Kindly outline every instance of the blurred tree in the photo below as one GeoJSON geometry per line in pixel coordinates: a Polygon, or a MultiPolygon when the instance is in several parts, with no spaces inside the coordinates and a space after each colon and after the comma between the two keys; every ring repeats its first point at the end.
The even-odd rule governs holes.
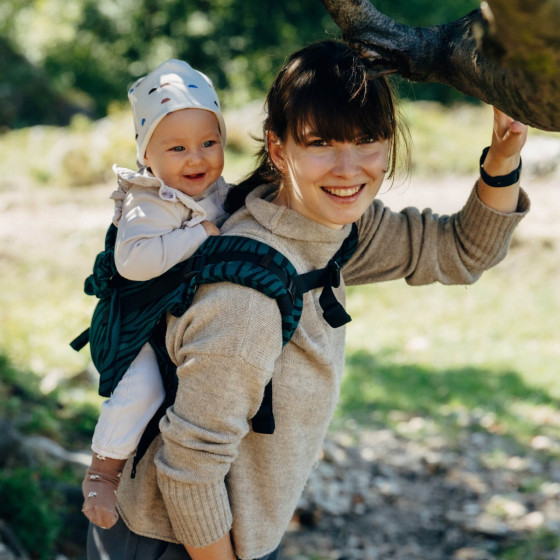
{"type": "Polygon", "coordinates": [[[15,52],[10,45],[4,38],[0,37],[0,130],[4,127],[14,128],[38,123],[49,124],[67,123],[72,115],[77,109],[65,97],[54,90],[42,70],[32,65],[27,59],[15,52]]]}
{"type": "MultiPolygon", "coordinates": [[[[227,105],[240,104],[263,94],[286,55],[304,44],[329,36],[340,37],[339,30],[319,0],[282,0],[260,0],[254,3],[243,0],[2,0],[0,7],[0,35],[13,52],[23,56],[17,64],[26,65],[25,59],[43,72],[51,87],[69,102],[96,117],[104,116],[113,101],[125,101],[127,87],[137,78],[169,57],[183,58],[210,76],[227,105]]],[[[402,23],[421,26],[456,19],[478,5],[477,0],[456,0],[452,3],[442,3],[431,0],[382,0],[379,7],[402,23]]],[[[450,101],[456,96],[452,89],[431,85],[421,88],[407,86],[403,93],[418,98],[432,98],[450,101]]],[[[0,114],[0,124],[29,123],[29,119],[4,120],[0,114]]],[[[32,115],[36,122],[44,122],[40,112],[32,115]]]]}
{"type": "MultiPolygon", "coordinates": [[[[437,2],[433,0],[375,0],[375,5],[378,10],[400,23],[417,27],[431,26],[454,21],[480,6],[480,0],[453,0],[453,2],[437,2]]],[[[434,100],[448,105],[459,100],[477,102],[474,98],[466,96],[454,89],[438,83],[417,83],[397,78],[396,81],[400,96],[418,100],[434,100]]]]}
{"type": "Polygon", "coordinates": [[[337,29],[320,2],[303,3],[297,0],[290,0],[280,3],[268,0],[252,3],[239,0],[141,0],[134,3],[127,0],[111,1],[85,0],[74,38],[45,46],[44,69],[59,90],[87,92],[96,115],[103,116],[112,100],[126,100],[126,89],[134,79],[171,57],[182,58],[209,75],[222,93],[226,93],[230,103],[241,103],[265,91],[275,71],[287,53],[309,41],[323,37],[326,28],[334,34],[337,29]]]}

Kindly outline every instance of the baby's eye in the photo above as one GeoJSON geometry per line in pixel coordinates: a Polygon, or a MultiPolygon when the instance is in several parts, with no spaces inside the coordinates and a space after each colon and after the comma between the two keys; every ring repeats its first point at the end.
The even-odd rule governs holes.
{"type": "Polygon", "coordinates": [[[176,146],[172,148],[171,147],[171,151],[176,152],[180,152],[184,151],[185,148],[182,146],[176,146]]]}
{"type": "Polygon", "coordinates": [[[208,148],[214,146],[217,142],[214,140],[207,140],[201,145],[205,148],[208,148]]]}

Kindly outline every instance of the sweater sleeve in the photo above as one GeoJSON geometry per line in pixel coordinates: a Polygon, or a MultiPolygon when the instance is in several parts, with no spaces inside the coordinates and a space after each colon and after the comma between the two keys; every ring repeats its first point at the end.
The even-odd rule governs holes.
{"type": "Polygon", "coordinates": [[[377,200],[359,222],[359,247],[343,271],[346,284],[353,285],[404,278],[410,285],[422,285],[437,282],[444,284],[469,284],[475,282],[484,271],[494,266],[505,257],[514,229],[529,210],[529,201],[525,192],[521,192],[517,212],[509,214],[497,212],[483,204],[474,189],[462,210],[450,216],[440,216],[427,209],[422,212],[414,208],[407,208],[397,213],[390,210],[377,200]]]}
{"type": "Polygon", "coordinates": [[[238,285],[221,283],[200,287],[193,304],[182,317],[170,319],[167,338],[168,352],[178,367],[178,390],[174,405],[169,409],[160,426],[164,444],[156,457],[159,485],[176,537],[183,543],[198,547],[213,543],[226,534],[232,526],[232,515],[225,480],[231,465],[237,455],[239,445],[250,429],[250,420],[259,408],[266,385],[272,376],[275,362],[282,349],[280,314],[276,302],[256,290],[238,285]]]}
{"type": "Polygon", "coordinates": [[[127,279],[143,281],[159,276],[180,262],[191,256],[206,239],[207,235],[202,225],[198,224],[192,227],[182,228],[185,214],[179,203],[165,201],[160,198],[155,190],[143,187],[130,189],[124,202],[123,215],[119,223],[115,249],[115,264],[119,273],[127,279]]]}

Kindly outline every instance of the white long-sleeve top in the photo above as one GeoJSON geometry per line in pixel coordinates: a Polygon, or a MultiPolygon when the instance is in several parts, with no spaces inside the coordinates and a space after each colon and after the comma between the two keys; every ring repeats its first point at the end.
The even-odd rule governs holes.
{"type": "Polygon", "coordinates": [[[224,202],[230,186],[221,177],[200,196],[193,198],[169,186],[145,169],[137,172],[116,165],[112,168],[118,176],[118,188],[110,197],[115,200],[115,214],[112,221],[118,228],[115,246],[115,263],[119,274],[128,279],[139,281],[148,280],[164,273],[178,263],[189,258],[206,239],[207,235],[201,222],[207,220],[220,225],[221,219],[225,217],[224,202]]]}

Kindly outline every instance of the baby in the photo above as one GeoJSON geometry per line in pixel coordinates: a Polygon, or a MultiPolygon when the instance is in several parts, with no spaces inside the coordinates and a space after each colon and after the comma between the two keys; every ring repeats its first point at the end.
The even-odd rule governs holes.
{"type": "MultiPolygon", "coordinates": [[[[133,112],[137,143],[138,173],[115,165],[119,188],[111,196],[115,201],[114,224],[118,227],[115,245],[115,264],[120,275],[130,280],[143,281],[160,275],[192,255],[209,236],[220,234],[218,227],[226,216],[223,206],[229,186],[222,177],[226,131],[217,96],[209,78],[182,61],[168,60],[146,76],[136,81],[128,93],[133,112]]],[[[92,462],[83,481],[84,504],[83,512],[91,522],[103,528],[109,528],[117,522],[116,493],[124,463],[134,453],[145,427],[164,399],[164,391],[155,354],[150,345],[146,343],[109,398],[103,404],[92,442],[92,462]]]]}

